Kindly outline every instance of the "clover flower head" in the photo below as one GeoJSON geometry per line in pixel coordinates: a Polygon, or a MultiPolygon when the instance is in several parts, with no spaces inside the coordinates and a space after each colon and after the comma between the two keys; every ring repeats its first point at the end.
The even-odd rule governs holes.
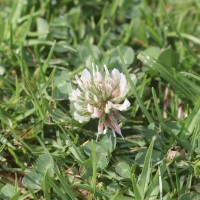
{"type": "Polygon", "coordinates": [[[81,123],[89,121],[92,118],[99,118],[98,129],[98,135],[104,133],[104,135],[109,127],[115,136],[115,132],[121,135],[121,131],[117,121],[124,119],[120,112],[126,110],[130,105],[130,103],[125,97],[129,89],[128,83],[124,74],[119,72],[115,67],[110,74],[106,65],[104,65],[104,73],[99,72],[98,66],[93,67],[92,73],[86,69],[84,69],[80,78],[77,75],[75,78],[78,85],[77,89],[73,89],[70,95],[70,99],[74,104],[75,109],[74,116],[75,120],[81,123]],[[121,104],[118,103],[123,100],[125,101],[121,104]]]}

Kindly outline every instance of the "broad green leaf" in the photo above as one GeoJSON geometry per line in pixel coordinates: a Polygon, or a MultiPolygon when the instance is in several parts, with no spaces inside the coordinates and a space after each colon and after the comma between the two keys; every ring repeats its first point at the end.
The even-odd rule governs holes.
{"type": "Polygon", "coordinates": [[[131,178],[130,166],[126,163],[124,162],[120,162],[116,165],[115,169],[116,173],[120,175],[121,177],[126,178],[131,178]]]}
{"type": "Polygon", "coordinates": [[[147,28],[145,22],[141,20],[136,20],[135,23],[136,24],[134,30],[134,42],[142,46],[146,46],[144,47],[148,46],[147,32],[147,28]]]}
{"type": "MultiPolygon", "coordinates": [[[[97,142],[93,142],[95,143],[96,154],[97,162],[97,169],[98,171],[101,170],[105,169],[108,164],[109,161],[108,156],[109,158],[108,151],[106,149],[97,142]]],[[[92,151],[92,147],[91,142],[89,142],[84,146],[84,150],[86,154],[92,158],[93,158],[92,151]]]]}
{"type": "MultiPolygon", "coordinates": [[[[120,66],[122,62],[121,58],[119,56],[117,48],[115,48],[110,50],[106,53],[105,57],[106,55],[104,62],[109,64],[110,66],[111,64],[115,67],[120,67],[120,66]]],[[[126,66],[130,66],[133,63],[135,55],[134,51],[131,47],[127,46],[120,46],[119,49],[120,49],[121,55],[123,58],[126,66]]]]}
{"type": "Polygon", "coordinates": [[[81,177],[84,179],[91,178],[93,174],[92,162],[90,158],[86,160],[85,160],[82,166],[81,167],[81,171],[80,169],[81,173],[81,177]]]}
{"type": "Polygon", "coordinates": [[[35,167],[36,171],[43,175],[47,173],[48,171],[49,176],[53,176],[54,172],[54,162],[52,156],[48,153],[46,154],[44,154],[39,157],[36,162],[35,167]]]}
{"type": "Polygon", "coordinates": [[[59,109],[57,108],[55,108],[51,109],[48,105],[47,108],[49,116],[53,122],[57,123],[62,122],[68,123],[71,119],[67,114],[68,113],[65,113],[59,109]]]}
{"type": "Polygon", "coordinates": [[[154,146],[159,149],[162,149],[164,144],[163,138],[162,138],[160,134],[161,130],[160,130],[161,128],[156,126],[156,124],[152,123],[151,123],[145,131],[145,134],[144,132],[146,140],[150,143],[152,141],[153,137],[155,141],[154,146]]]}
{"type": "Polygon", "coordinates": [[[159,47],[153,46],[151,46],[147,48],[143,51],[152,57],[156,59],[158,59],[159,56],[161,52],[161,49],[159,47]]]}
{"type": "Polygon", "coordinates": [[[77,45],[76,48],[76,54],[73,55],[72,58],[71,62],[76,66],[84,65],[84,67],[90,67],[92,63],[98,63],[98,61],[100,57],[101,53],[98,47],[94,45],[77,45]]]}
{"type": "Polygon", "coordinates": [[[120,187],[119,183],[115,182],[111,182],[107,187],[107,190],[111,192],[116,192],[120,190],[121,189],[121,185],[120,187]]]}
{"type": "Polygon", "coordinates": [[[119,48],[121,49],[120,50],[125,62],[125,64],[129,66],[130,65],[133,63],[135,54],[132,48],[128,46],[123,46],[119,48]]]}
{"type": "MultiPolygon", "coordinates": [[[[143,167],[144,167],[144,160],[146,156],[147,152],[146,149],[145,151],[141,151],[136,154],[135,158],[135,162],[136,162],[138,166],[143,167]]],[[[159,162],[163,157],[162,153],[159,151],[154,149],[153,148],[152,153],[151,161],[153,165],[159,162]]]]}
{"type": "Polygon", "coordinates": [[[57,125],[60,129],[62,132],[64,136],[65,142],[69,143],[70,146],[69,147],[70,152],[71,152],[74,157],[79,163],[83,163],[85,159],[85,157],[84,157],[82,152],[79,147],[76,147],[76,146],[72,140],[70,139],[69,135],[60,124],[57,123],[57,125]]]}
{"type": "Polygon", "coordinates": [[[41,189],[42,184],[43,176],[42,174],[38,173],[34,170],[32,170],[32,171],[25,175],[22,180],[23,185],[32,189],[38,190],[41,189]]]}
{"type": "MultiPolygon", "coordinates": [[[[119,195],[115,196],[114,200],[137,200],[132,197],[126,196],[119,195]]],[[[139,200],[139,199],[138,198],[138,200],[139,200]]]]}
{"type": "Polygon", "coordinates": [[[15,195],[12,196],[11,200],[19,200],[20,196],[21,196],[21,192],[22,192],[20,188],[15,194],[15,195]]]}
{"type": "Polygon", "coordinates": [[[54,77],[53,80],[52,99],[53,97],[53,99],[62,100],[67,99],[69,94],[70,89],[68,88],[71,88],[71,84],[70,84],[68,75],[67,71],[63,70],[60,70],[56,72],[54,77]]]}
{"type": "Polygon", "coordinates": [[[190,193],[183,193],[185,194],[181,195],[179,199],[177,200],[192,200],[190,193]]]}
{"type": "Polygon", "coordinates": [[[108,132],[104,135],[103,136],[101,140],[100,141],[101,146],[105,148],[104,149],[111,153],[115,150],[116,146],[116,138],[111,131],[106,131],[108,132]]]}
{"type": "Polygon", "coordinates": [[[49,25],[47,21],[45,19],[38,17],[36,21],[37,23],[37,31],[39,34],[39,38],[41,39],[45,39],[49,31],[49,25]]]}
{"type": "Polygon", "coordinates": [[[1,188],[1,193],[4,197],[6,199],[10,199],[15,195],[17,191],[16,191],[14,186],[10,184],[7,184],[1,188]]]}
{"type": "Polygon", "coordinates": [[[167,122],[166,125],[170,128],[174,135],[178,135],[180,132],[182,127],[181,126],[179,122],[175,121],[170,121],[172,122],[167,122]]]}
{"type": "Polygon", "coordinates": [[[178,66],[179,60],[179,56],[174,50],[170,49],[167,49],[161,53],[158,58],[158,62],[159,62],[165,66],[167,66],[171,68],[172,67],[176,68],[178,66]]]}

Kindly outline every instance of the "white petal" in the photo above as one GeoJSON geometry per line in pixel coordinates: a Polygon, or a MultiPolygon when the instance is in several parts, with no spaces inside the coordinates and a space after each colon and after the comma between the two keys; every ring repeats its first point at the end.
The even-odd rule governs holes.
{"type": "Polygon", "coordinates": [[[112,89],[112,88],[111,84],[106,84],[106,93],[111,93],[112,89]]]}
{"type": "Polygon", "coordinates": [[[86,101],[87,100],[91,99],[89,98],[89,94],[88,90],[85,94],[86,101]]]}
{"type": "Polygon", "coordinates": [[[81,92],[78,88],[75,90],[73,89],[69,97],[69,99],[73,101],[77,101],[79,99],[77,98],[81,96],[81,92]]]}
{"type": "Polygon", "coordinates": [[[91,76],[90,72],[86,69],[84,69],[82,73],[81,78],[82,81],[84,86],[86,86],[90,81],[91,83],[91,76]]]}
{"type": "Polygon", "coordinates": [[[96,72],[96,78],[98,82],[102,82],[102,76],[100,72],[96,72]]]}
{"type": "Polygon", "coordinates": [[[83,107],[77,103],[75,101],[74,106],[76,109],[77,110],[83,110],[83,107]]]}
{"type": "Polygon", "coordinates": [[[89,103],[87,106],[87,108],[88,112],[93,113],[94,111],[93,105],[92,107],[89,103]]]}
{"type": "Polygon", "coordinates": [[[120,75],[120,89],[124,89],[126,87],[127,83],[127,81],[125,76],[122,72],[120,75]]]}
{"type": "Polygon", "coordinates": [[[113,103],[109,101],[107,103],[110,110],[113,106],[113,103]]]}
{"type": "Polygon", "coordinates": [[[123,97],[126,95],[127,91],[127,81],[125,75],[121,73],[120,86],[119,84],[120,90],[120,96],[123,97]]]}
{"type": "Polygon", "coordinates": [[[80,123],[84,122],[89,121],[90,117],[86,116],[82,116],[75,112],[74,115],[74,119],[80,123]]]}
{"type": "Polygon", "coordinates": [[[113,79],[111,77],[107,76],[106,78],[105,76],[105,81],[104,82],[108,84],[112,84],[113,83],[113,79]]]}
{"type": "Polygon", "coordinates": [[[112,71],[112,77],[115,84],[119,82],[121,75],[120,77],[120,72],[118,70],[114,68],[112,71]]]}
{"type": "Polygon", "coordinates": [[[100,118],[101,114],[99,110],[95,107],[94,106],[94,111],[91,117],[94,118],[100,118]]]}
{"type": "Polygon", "coordinates": [[[99,121],[98,126],[98,134],[102,134],[104,130],[104,124],[103,123],[99,121]]]}
{"type": "Polygon", "coordinates": [[[105,109],[105,113],[109,113],[108,105],[106,103],[105,109]]]}
{"type": "Polygon", "coordinates": [[[83,84],[77,75],[76,74],[75,78],[78,85],[83,89],[83,84]]]}
{"type": "Polygon", "coordinates": [[[118,110],[123,111],[123,110],[127,110],[128,107],[130,107],[130,103],[126,98],[123,104],[115,104],[112,106],[118,110]]]}
{"type": "Polygon", "coordinates": [[[80,90],[77,88],[76,90],[77,96],[81,96],[82,95],[80,90]]]}
{"type": "Polygon", "coordinates": [[[69,97],[70,100],[75,100],[73,101],[77,100],[77,94],[76,90],[72,90],[72,91],[69,97]]]}
{"type": "Polygon", "coordinates": [[[113,107],[113,103],[109,101],[106,103],[105,112],[105,113],[109,113],[111,108],[113,107]]]}
{"type": "Polygon", "coordinates": [[[94,99],[97,104],[98,100],[98,99],[96,95],[94,95],[94,99]]]}
{"type": "Polygon", "coordinates": [[[127,88],[129,87],[125,87],[121,92],[120,90],[120,97],[125,97],[129,89],[127,88]]]}

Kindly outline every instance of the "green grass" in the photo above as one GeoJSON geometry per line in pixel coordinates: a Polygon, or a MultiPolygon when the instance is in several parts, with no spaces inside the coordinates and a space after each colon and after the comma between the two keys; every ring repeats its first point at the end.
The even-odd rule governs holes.
{"type": "Polygon", "coordinates": [[[63,199],[132,200],[157,200],[189,200],[200,199],[200,64],[200,22],[200,0],[156,0],[152,1],[144,0],[112,0],[108,1],[98,0],[63,0],[57,1],[0,0],[0,143],[0,199],[6,200],[41,199],[63,199]],[[132,105],[126,113],[126,119],[122,124],[122,133],[124,138],[119,136],[115,138],[110,131],[96,139],[97,121],[92,119],[89,123],[80,124],[73,119],[71,106],[68,97],[74,85],[74,77],[79,74],[85,67],[90,68],[93,62],[102,70],[105,63],[111,71],[114,67],[125,74],[130,84],[130,91],[127,97],[132,105]],[[131,81],[130,73],[135,73],[138,79],[136,85],[131,81]]]}

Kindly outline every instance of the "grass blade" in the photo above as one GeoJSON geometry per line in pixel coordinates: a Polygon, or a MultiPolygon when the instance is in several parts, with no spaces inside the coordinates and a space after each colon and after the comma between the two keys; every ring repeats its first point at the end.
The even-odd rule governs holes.
{"type": "Polygon", "coordinates": [[[55,167],[55,172],[59,179],[64,190],[67,194],[72,200],[77,200],[76,194],[74,192],[70,187],[71,186],[67,183],[66,178],[63,177],[59,170],[58,166],[55,167]]]}
{"type": "Polygon", "coordinates": [[[51,57],[52,57],[56,42],[55,40],[54,43],[53,43],[47,58],[42,68],[43,73],[45,73],[48,67],[51,57]]]}
{"type": "Polygon", "coordinates": [[[96,187],[96,183],[97,169],[97,160],[96,155],[97,157],[96,152],[96,150],[94,141],[93,140],[91,141],[92,147],[92,163],[93,171],[92,180],[92,184],[91,184],[94,190],[94,195],[95,193],[96,187]]]}
{"type": "Polygon", "coordinates": [[[143,199],[140,191],[140,187],[138,186],[136,182],[135,176],[133,173],[131,179],[132,180],[133,192],[134,190],[135,198],[138,200],[142,200],[143,199]]]}
{"type": "Polygon", "coordinates": [[[157,62],[158,61],[144,52],[140,52],[138,56],[138,59],[142,61],[144,64],[148,66],[155,71],[160,74],[160,76],[170,83],[173,87],[179,91],[181,95],[193,102],[197,102],[196,101],[198,97],[198,92],[193,90],[188,84],[180,80],[180,74],[175,73],[174,75],[159,63],[157,62]]]}
{"type": "Polygon", "coordinates": [[[163,119],[161,111],[159,107],[158,102],[157,96],[155,91],[153,87],[152,90],[152,92],[154,103],[158,118],[160,122],[163,122],[163,119]]]}
{"type": "Polygon", "coordinates": [[[119,47],[117,47],[118,53],[123,64],[122,65],[123,72],[124,72],[129,83],[131,87],[131,89],[136,98],[137,101],[141,108],[143,112],[147,118],[149,122],[149,123],[153,123],[154,122],[150,114],[146,108],[144,104],[137,91],[136,87],[131,79],[130,75],[126,67],[126,64],[124,58],[123,58],[121,53],[119,47]]]}
{"type": "Polygon", "coordinates": [[[142,172],[140,176],[140,178],[138,182],[138,184],[141,189],[141,193],[143,198],[144,198],[145,194],[146,191],[150,180],[151,164],[151,157],[154,143],[154,139],[153,139],[147,151],[147,152],[144,162],[144,166],[142,170],[142,172]]]}
{"type": "Polygon", "coordinates": [[[161,194],[162,192],[162,188],[160,188],[159,178],[162,182],[162,178],[166,170],[166,167],[164,163],[162,163],[162,165],[158,167],[158,169],[155,176],[154,177],[151,183],[148,188],[146,193],[145,198],[149,200],[152,200],[156,199],[160,191],[161,194]]]}

